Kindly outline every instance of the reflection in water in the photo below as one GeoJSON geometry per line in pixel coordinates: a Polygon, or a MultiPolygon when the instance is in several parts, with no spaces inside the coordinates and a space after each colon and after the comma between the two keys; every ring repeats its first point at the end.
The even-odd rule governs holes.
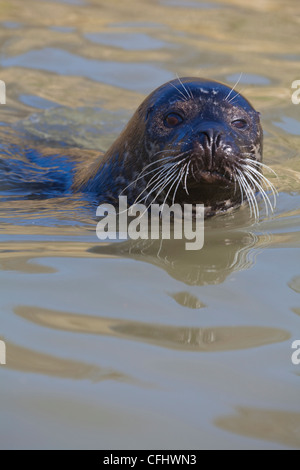
{"type": "Polygon", "coordinates": [[[122,243],[116,243],[104,245],[100,244],[89,249],[87,252],[102,256],[109,255],[128,258],[150,263],[166,270],[169,275],[189,285],[200,285],[217,284],[221,283],[233,272],[249,268],[252,264],[251,255],[251,250],[257,242],[258,238],[250,232],[235,230],[236,231],[221,232],[217,230],[213,230],[205,232],[205,242],[204,246],[201,250],[189,251],[185,250],[185,240],[142,240],[134,241],[130,240],[122,243]]]}
{"type": "Polygon", "coordinates": [[[26,273],[36,274],[37,273],[41,274],[46,273],[53,273],[57,271],[54,268],[47,266],[36,264],[32,262],[31,258],[27,257],[19,256],[16,257],[16,251],[14,254],[8,250],[0,250],[0,266],[1,270],[12,271],[16,271],[26,273]]]}
{"type": "Polygon", "coordinates": [[[20,306],[14,309],[15,313],[25,319],[47,328],[52,328],[64,331],[117,337],[147,343],[161,347],[186,351],[203,351],[207,352],[218,351],[225,351],[251,348],[273,343],[285,341],[291,337],[288,332],[280,329],[263,327],[216,327],[212,328],[178,327],[160,324],[150,324],[132,321],[68,313],[34,307],[20,306]]]}
{"type": "MultiPolygon", "coordinates": [[[[4,243],[0,248],[3,254],[1,264],[3,269],[11,269],[26,272],[53,272],[53,268],[42,268],[27,262],[34,258],[51,256],[100,257],[110,257],[127,258],[150,263],[164,270],[171,276],[189,285],[205,285],[222,283],[231,273],[249,268],[253,263],[254,247],[264,246],[264,237],[255,235],[247,226],[249,219],[248,207],[243,207],[234,213],[208,220],[205,226],[205,239],[204,246],[201,250],[189,251],[185,249],[186,240],[143,240],[107,243],[75,243],[73,238],[81,233],[93,240],[97,239],[95,235],[97,222],[94,218],[94,212],[89,201],[83,199],[78,195],[68,195],[61,197],[41,198],[43,181],[40,175],[41,182],[36,183],[42,187],[26,197],[15,195],[6,200],[6,196],[0,196],[2,221],[7,223],[7,228],[2,224],[3,234],[18,234],[18,228],[10,225],[16,217],[20,225],[24,225],[23,233],[34,234],[32,226],[28,230],[28,211],[32,212],[30,218],[40,225],[36,233],[40,235],[67,235],[65,244],[58,240],[54,243],[26,243],[19,247],[14,243],[4,243]],[[55,226],[61,225],[61,232],[55,226]]],[[[49,165],[49,156],[46,148],[43,153],[45,161],[49,165]]],[[[182,298],[177,301],[183,305],[186,301],[182,298]]],[[[24,157],[32,159],[36,154],[24,157]]]]}
{"type": "MultiPolygon", "coordinates": [[[[35,259],[51,257],[58,257],[85,258],[89,257],[86,252],[92,244],[81,242],[74,242],[72,243],[66,240],[65,242],[50,242],[20,243],[18,247],[15,242],[12,247],[9,243],[4,243],[0,244],[0,266],[1,270],[24,272],[22,273],[35,274],[52,273],[57,272],[55,268],[45,265],[45,261],[41,264],[34,263],[33,260],[35,259]]],[[[92,254],[89,258],[93,258],[92,254]]]]}
{"type": "Polygon", "coordinates": [[[298,293],[300,293],[300,276],[297,276],[293,278],[288,284],[291,289],[298,293]]]}
{"type": "Polygon", "coordinates": [[[193,309],[199,309],[205,307],[205,304],[204,304],[196,297],[192,295],[188,292],[177,292],[179,293],[169,294],[178,304],[184,306],[182,307],[187,307],[193,309]]]}
{"type": "Polygon", "coordinates": [[[102,369],[97,366],[87,364],[73,360],[68,360],[45,354],[21,347],[6,341],[7,351],[7,362],[6,367],[10,369],[15,370],[63,378],[82,380],[87,379],[93,382],[98,382],[104,380],[128,381],[132,382],[132,379],[117,371],[106,369],[102,369]]]}
{"type": "Polygon", "coordinates": [[[284,445],[300,448],[300,413],[284,411],[259,409],[253,408],[241,407],[237,409],[237,414],[219,418],[215,420],[215,424],[222,429],[238,434],[255,438],[264,439],[284,445]]]}

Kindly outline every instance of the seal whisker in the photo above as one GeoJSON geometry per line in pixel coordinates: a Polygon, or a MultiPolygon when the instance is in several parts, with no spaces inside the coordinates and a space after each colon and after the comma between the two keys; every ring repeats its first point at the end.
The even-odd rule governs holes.
{"type": "Polygon", "coordinates": [[[276,201],[276,197],[278,194],[278,192],[276,188],[273,183],[260,172],[256,169],[250,165],[246,165],[245,168],[249,170],[254,175],[263,180],[266,187],[269,187],[272,192],[274,198],[276,201]]]}
{"type": "Polygon", "coordinates": [[[240,189],[241,197],[241,204],[243,204],[244,200],[244,192],[240,182],[240,178],[238,174],[235,173],[235,182],[236,180],[238,184],[240,189]]]}
{"type": "MultiPolygon", "coordinates": [[[[246,192],[246,196],[249,202],[251,208],[250,199],[252,204],[254,216],[256,220],[259,218],[259,210],[258,206],[253,189],[250,184],[245,177],[245,175],[241,173],[239,169],[237,169],[241,177],[241,180],[245,186],[244,186],[247,191],[246,192]]],[[[251,217],[252,215],[252,210],[251,212],[251,217]]]]}
{"type": "Polygon", "coordinates": [[[254,215],[255,219],[258,220],[259,216],[259,208],[256,197],[255,191],[256,185],[247,180],[246,174],[244,172],[243,175],[244,181],[246,186],[249,190],[248,194],[249,194],[253,203],[254,215]]]}
{"type": "MultiPolygon", "coordinates": [[[[175,174],[176,174],[177,170],[178,169],[174,169],[173,173],[168,177],[167,181],[165,181],[163,185],[158,192],[154,198],[146,208],[144,213],[148,210],[152,203],[153,204],[155,202],[158,197],[168,185],[169,181],[173,179],[175,174]]],[[[145,199],[145,203],[151,193],[149,194],[148,194],[146,198],[143,199],[143,200],[145,199]]]]}
{"type": "Polygon", "coordinates": [[[150,192],[146,195],[145,196],[140,202],[145,200],[146,201],[151,194],[157,189],[161,186],[161,182],[165,181],[169,181],[169,176],[173,177],[176,173],[177,172],[177,168],[176,168],[182,161],[178,162],[175,162],[172,166],[165,167],[160,171],[158,175],[154,175],[151,179],[150,181],[135,201],[136,202],[140,196],[144,192],[153,184],[155,184],[155,186],[151,188],[150,192]],[[155,178],[154,180],[152,179],[155,178]]]}
{"type": "MultiPolygon", "coordinates": [[[[150,174],[154,172],[157,172],[157,168],[155,168],[144,174],[142,174],[143,172],[143,170],[139,173],[136,179],[124,188],[120,194],[122,195],[125,191],[127,189],[131,186],[137,183],[140,179],[144,178],[150,174]]],[[[164,165],[160,168],[163,169],[168,162],[165,162],[165,165],[164,165]]],[[[170,160],[171,162],[171,159],[170,160]]]]}
{"type": "Polygon", "coordinates": [[[276,206],[276,197],[278,194],[278,192],[274,185],[270,182],[271,181],[267,178],[255,168],[252,166],[248,164],[243,168],[247,169],[254,175],[263,180],[264,183],[266,187],[269,187],[273,195],[274,203],[274,209],[276,206]]]}
{"type": "MultiPolygon", "coordinates": [[[[256,166],[260,165],[262,167],[260,168],[265,168],[266,170],[272,172],[278,179],[278,176],[274,170],[268,166],[258,161],[253,160],[248,158],[244,159],[246,163],[247,164],[242,166],[259,180],[263,180],[265,187],[270,189],[272,193],[273,197],[273,212],[275,209],[278,192],[277,190],[273,183],[264,175],[258,170],[256,166]]],[[[268,198],[269,199],[268,195],[265,193],[268,198]]],[[[262,191],[263,189],[261,185],[262,191]]]]}
{"type": "Polygon", "coordinates": [[[228,101],[228,99],[231,94],[234,90],[240,81],[242,77],[243,73],[242,71],[238,79],[235,84],[232,88],[228,94],[225,98],[225,101],[228,101]]]}
{"type": "Polygon", "coordinates": [[[147,200],[147,199],[153,191],[159,187],[164,178],[168,177],[170,173],[171,173],[174,165],[170,167],[164,167],[150,179],[146,186],[137,197],[134,202],[133,204],[135,204],[141,202],[145,199],[147,200]],[[139,200],[140,196],[152,186],[153,184],[156,186],[152,187],[149,193],[147,193],[143,199],[139,200]]]}
{"type": "MultiPolygon", "coordinates": [[[[146,173],[143,172],[152,165],[161,163],[162,161],[166,162],[162,166],[161,168],[165,168],[164,167],[167,163],[171,162],[175,159],[183,155],[181,154],[180,154],[174,157],[173,155],[167,156],[156,161],[152,162],[143,168],[141,172],[140,172],[135,180],[128,185],[122,190],[121,195],[123,194],[125,190],[129,188],[132,185],[136,184],[136,182],[142,178],[143,178],[157,170],[157,168],[155,168],[146,173]]],[[[160,153],[162,152],[157,152],[160,153]]]]}
{"type": "Polygon", "coordinates": [[[256,180],[253,175],[252,175],[248,172],[244,175],[250,179],[261,193],[264,200],[267,216],[268,214],[268,203],[272,213],[273,211],[274,213],[274,208],[271,203],[270,199],[265,191],[259,182],[259,181],[256,180]]]}
{"type": "Polygon", "coordinates": [[[233,178],[234,184],[234,194],[236,194],[237,190],[237,175],[235,170],[231,170],[232,174],[231,179],[233,178]]]}
{"type": "MultiPolygon", "coordinates": [[[[169,180],[168,180],[161,187],[161,182],[160,180],[160,185],[158,186],[159,190],[155,195],[154,190],[152,190],[140,200],[136,202],[139,203],[146,203],[147,200],[152,193],[154,193],[154,197],[145,209],[144,213],[143,214],[147,212],[149,208],[155,201],[158,197],[163,191],[168,184],[169,180]]],[[[172,177],[173,179],[173,174],[172,177]]]]}
{"type": "MultiPolygon", "coordinates": [[[[161,211],[163,211],[165,205],[169,195],[174,185],[175,185],[178,179],[180,184],[180,175],[179,173],[178,177],[176,177],[172,184],[171,183],[170,187],[167,192],[163,202],[161,211]]],[[[180,172],[181,174],[182,170],[182,168],[180,172]]]]}
{"type": "Polygon", "coordinates": [[[250,217],[254,216],[256,220],[256,211],[255,204],[253,198],[253,192],[251,188],[247,183],[244,177],[242,179],[244,187],[245,187],[245,195],[247,200],[248,200],[250,208],[250,217]]]}
{"type": "Polygon", "coordinates": [[[177,184],[173,192],[172,203],[173,206],[175,203],[175,199],[176,195],[181,179],[182,169],[177,176],[175,180],[175,183],[177,180],[177,184]]]}
{"type": "Polygon", "coordinates": [[[189,193],[187,187],[187,179],[189,172],[189,168],[191,164],[191,159],[186,165],[186,170],[184,184],[184,188],[186,192],[187,195],[189,195],[189,193]]]}
{"type": "Polygon", "coordinates": [[[162,153],[164,153],[168,151],[176,152],[175,151],[177,150],[172,148],[167,149],[169,148],[162,150],[161,150],[153,154],[155,155],[152,156],[156,156],[162,153]]]}
{"type": "Polygon", "coordinates": [[[229,99],[231,100],[226,100],[229,102],[227,103],[232,103],[234,99],[235,99],[241,94],[239,92],[235,91],[236,94],[231,98],[229,99]]]}
{"type": "Polygon", "coordinates": [[[261,162],[246,158],[245,161],[250,164],[254,165],[258,165],[264,168],[268,171],[272,172],[276,177],[277,179],[278,177],[277,173],[272,169],[272,168],[265,164],[261,162]]]}
{"type": "Polygon", "coordinates": [[[251,197],[248,196],[249,191],[244,182],[244,178],[242,174],[239,174],[239,183],[243,189],[246,201],[248,201],[250,210],[250,217],[252,217],[253,213],[253,208],[252,210],[253,204],[251,197]]]}
{"type": "Polygon", "coordinates": [[[175,200],[176,194],[178,190],[180,183],[181,181],[182,183],[182,177],[184,173],[184,170],[187,164],[185,164],[182,168],[177,178],[178,182],[173,194],[172,203],[173,206],[175,202],[175,200]]]}
{"type": "Polygon", "coordinates": [[[194,99],[194,96],[191,89],[187,87],[188,90],[190,94],[192,99],[194,99]]]}
{"type": "Polygon", "coordinates": [[[237,93],[231,98],[230,99],[229,101],[228,99],[228,103],[232,103],[238,96],[241,96],[241,93],[244,92],[245,88],[243,88],[241,92],[237,92],[235,89],[235,93],[237,93]]]}
{"type": "Polygon", "coordinates": [[[158,179],[158,183],[151,189],[151,191],[141,200],[146,202],[149,197],[156,189],[160,189],[154,200],[156,200],[160,193],[165,189],[169,182],[171,180],[174,178],[178,170],[177,166],[181,164],[189,157],[185,157],[179,162],[174,163],[168,170],[165,174],[160,174],[158,179]],[[163,184],[162,188],[160,188],[162,181],[164,183],[163,184]]]}
{"type": "Polygon", "coordinates": [[[185,87],[183,83],[179,77],[177,73],[176,75],[178,80],[180,84],[181,84],[187,95],[188,99],[192,99],[193,97],[189,92],[186,87],[185,87]]]}
{"type": "Polygon", "coordinates": [[[245,184],[249,189],[249,191],[248,193],[252,201],[253,205],[254,214],[255,220],[256,222],[259,218],[259,208],[256,197],[255,190],[255,185],[254,187],[250,184],[245,175],[243,175],[245,184]]]}
{"type": "Polygon", "coordinates": [[[184,93],[180,90],[171,82],[170,81],[170,85],[177,90],[184,99],[186,102],[188,99],[184,93]]]}
{"type": "Polygon", "coordinates": [[[171,172],[174,165],[175,164],[172,164],[166,163],[157,173],[150,178],[145,189],[148,189],[151,185],[156,183],[156,182],[164,177],[165,177],[171,172]]]}
{"type": "MultiPolygon", "coordinates": [[[[159,164],[164,161],[167,160],[172,160],[175,158],[177,158],[177,156],[173,157],[175,156],[171,154],[172,155],[166,155],[165,157],[161,158],[158,160],[151,162],[143,168],[140,174],[150,167],[151,166],[155,164],[159,164]]],[[[166,149],[165,151],[160,151],[153,155],[154,157],[158,155],[160,153],[166,152],[166,149]]],[[[171,151],[174,152],[177,150],[168,149],[167,151],[171,151]]]]}
{"type": "Polygon", "coordinates": [[[248,202],[250,210],[250,217],[254,216],[253,215],[253,203],[252,198],[250,193],[249,195],[249,190],[245,184],[244,179],[241,175],[241,183],[244,189],[244,192],[247,203],[248,202]]]}

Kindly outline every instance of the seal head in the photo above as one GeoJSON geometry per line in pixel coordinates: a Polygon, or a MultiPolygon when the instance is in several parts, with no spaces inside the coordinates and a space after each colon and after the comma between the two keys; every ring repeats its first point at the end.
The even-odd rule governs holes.
{"type": "Polygon", "coordinates": [[[219,82],[197,78],[183,78],[170,81],[152,92],[139,107],[122,133],[102,158],[83,175],[79,175],[75,181],[75,188],[93,193],[98,202],[116,202],[119,195],[127,195],[129,204],[142,203],[149,205],[153,203],[194,203],[205,204],[205,215],[212,215],[240,204],[244,198],[251,201],[260,186],[263,136],[258,113],[244,97],[233,89],[219,82]]]}

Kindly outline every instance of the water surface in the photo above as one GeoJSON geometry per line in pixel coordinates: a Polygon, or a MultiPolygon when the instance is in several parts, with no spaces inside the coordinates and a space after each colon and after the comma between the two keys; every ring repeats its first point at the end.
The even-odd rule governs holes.
{"type": "Polygon", "coordinates": [[[1,105],[0,206],[0,339],[6,342],[7,365],[0,365],[0,448],[195,449],[273,449],[300,448],[300,365],[292,365],[292,342],[300,338],[300,105],[291,104],[291,83],[300,77],[299,48],[299,4],[294,0],[272,2],[255,0],[248,4],[239,0],[197,1],[103,0],[0,0],[0,79],[7,83],[7,105],[1,105]],[[198,252],[186,252],[182,243],[135,241],[100,243],[95,234],[95,216],[88,201],[80,195],[61,194],[56,175],[67,188],[71,183],[64,174],[70,174],[76,162],[96,158],[99,151],[108,148],[146,94],[174,76],[200,76],[220,80],[232,86],[241,77],[237,87],[261,113],[265,136],[264,159],[279,175],[271,179],[279,191],[276,213],[253,224],[247,208],[207,221],[204,248],[198,252]],[[40,178],[47,172],[47,185],[41,189],[40,178]],[[13,185],[6,174],[15,174],[13,185]]]}

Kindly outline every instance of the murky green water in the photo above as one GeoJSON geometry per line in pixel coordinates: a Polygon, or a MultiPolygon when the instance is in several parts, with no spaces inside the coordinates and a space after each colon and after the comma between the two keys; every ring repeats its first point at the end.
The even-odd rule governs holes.
{"type": "Polygon", "coordinates": [[[293,365],[291,344],[300,337],[300,105],[291,104],[292,82],[300,77],[300,8],[297,1],[221,0],[214,2],[174,0],[136,0],[107,2],[103,0],[0,0],[0,79],[7,83],[7,104],[0,107],[2,167],[0,201],[0,313],[0,338],[6,343],[6,365],[0,365],[0,448],[87,448],[110,449],[295,448],[300,448],[300,365],[293,365]],[[94,213],[80,196],[40,198],[23,181],[30,171],[27,163],[34,160],[33,150],[51,158],[52,168],[67,164],[58,157],[72,151],[76,161],[95,156],[99,149],[105,150],[113,141],[144,96],[160,84],[176,76],[206,76],[233,86],[242,71],[239,88],[261,113],[265,136],[264,161],[279,174],[273,180],[279,192],[276,214],[253,225],[246,209],[207,221],[204,248],[199,252],[187,252],[181,244],[140,242],[100,243],[96,237],[94,213]],[[5,164],[15,164],[19,170],[14,191],[6,187],[5,164]]]}

